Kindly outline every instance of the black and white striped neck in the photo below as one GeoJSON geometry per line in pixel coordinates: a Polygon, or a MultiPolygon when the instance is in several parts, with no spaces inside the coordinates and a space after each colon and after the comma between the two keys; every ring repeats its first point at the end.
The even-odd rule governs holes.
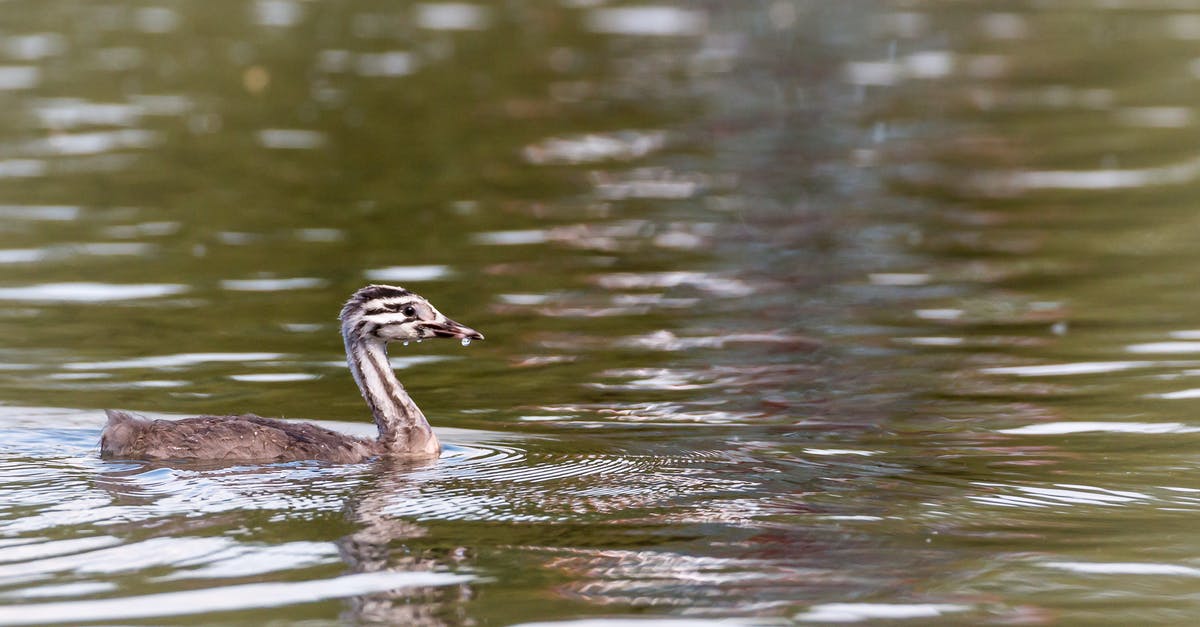
{"type": "Polygon", "coordinates": [[[396,377],[388,361],[386,346],[383,342],[358,337],[349,329],[344,328],[343,332],[348,365],[355,380],[371,411],[379,432],[378,442],[388,451],[396,455],[411,455],[436,456],[440,451],[440,444],[428,421],[396,377]]]}

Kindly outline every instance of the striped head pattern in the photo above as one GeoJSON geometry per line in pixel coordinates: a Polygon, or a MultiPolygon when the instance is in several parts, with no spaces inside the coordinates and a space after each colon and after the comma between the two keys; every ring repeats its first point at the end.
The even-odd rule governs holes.
{"type": "Polygon", "coordinates": [[[483,340],[483,335],[472,329],[449,319],[424,298],[415,293],[400,287],[384,285],[369,285],[355,292],[345,304],[339,316],[342,326],[342,332],[347,341],[379,342],[383,343],[417,341],[428,338],[457,338],[467,340],[483,340]]]}

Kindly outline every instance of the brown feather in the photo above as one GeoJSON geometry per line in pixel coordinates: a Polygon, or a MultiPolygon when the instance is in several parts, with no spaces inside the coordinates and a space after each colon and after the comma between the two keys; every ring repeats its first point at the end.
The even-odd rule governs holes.
{"type": "Polygon", "coordinates": [[[356,463],[382,454],[378,442],[349,436],[313,424],[270,419],[251,414],[236,416],[203,416],[178,420],[152,420],[120,411],[106,410],[108,422],[101,436],[101,457],[106,458],[161,460],[203,460],[288,461],[310,459],[341,463],[356,463]]]}

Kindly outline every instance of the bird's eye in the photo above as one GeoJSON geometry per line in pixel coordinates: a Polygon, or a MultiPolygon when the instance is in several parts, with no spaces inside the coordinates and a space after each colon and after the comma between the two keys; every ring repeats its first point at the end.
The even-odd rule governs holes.
{"type": "Polygon", "coordinates": [[[411,305],[405,307],[402,311],[403,314],[408,317],[412,317],[415,316],[416,312],[415,308],[411,305]]]}

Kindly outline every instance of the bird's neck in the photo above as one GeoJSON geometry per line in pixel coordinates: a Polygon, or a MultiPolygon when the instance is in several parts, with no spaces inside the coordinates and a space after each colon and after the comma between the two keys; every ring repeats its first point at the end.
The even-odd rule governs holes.
{"type": "Polygon", "coordinates": [[[427,420],[395,376],[388,362],[386,347],[383,343],[358,340],[347,337],[345,341],[348,365],[363,396],[370,408],[379,432],[378,441],[389,452],[396,455],[427,456],[437,456],[440,451],[440,444],[427,420]]]}

